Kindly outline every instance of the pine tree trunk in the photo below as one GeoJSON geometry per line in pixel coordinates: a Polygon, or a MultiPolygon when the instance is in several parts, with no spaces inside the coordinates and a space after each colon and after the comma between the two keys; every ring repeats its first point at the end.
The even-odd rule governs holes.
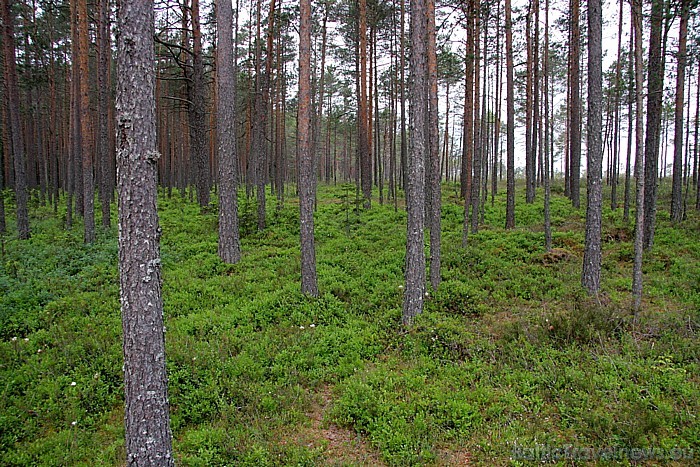
{"type": "Polygon", "coordinates": [[[602,137],[602,103],[603,99],[602,90],[602,4],[601,0],[588,0],[588,107],[587,130],[587,199],[585,243],[582,277],[582,284],[591,295],[597,295],[600,289],[600,277],[602,257],[601,235],[602,221],[602,164],[603,160],[602,137]]]}
{"type": "Polygon", "coordinates": [[[159,245],[160,229],[158,225],[156,174],[157,153],[156,144],[154,53],[154,11],[152,2],[122,0],[118,6],[117,61],[118,65],[117,82],[118,135],[117,144],[119,207],[119,262],[124,345],[125,411],[127,465],[174,466],[168,405],[159,245]]]}
{"type": "Polygon", "coordinates": [[[217,30],[217,57],[216,78],[218,103],[217,108],[217,137],[218,159],[219,209],[219,235],[218,254],[222,261],[232,264],[236,263],[241,259],[237,205],[237,171],[235,109],[236,97],[233,34],[232,29],[233,14],[231,1],[225,0],[216,2],[217,30]]]}
{"type": "Polygon", "coordinates": [[[545,129],[544,136],[544,152],[543,156],[544,168],[544,175],[543,179],[544,187],[544,217],[545,249],[549,252],[552,246],[551,218],[550,211],[551,183],[549,158],[549,122],[550,118],[549,103],[549,4],[549,0],[545,0],[545,31],[543,64],[544,78],[544,87],[543,91],[544,97],[544,125],[545,129]]]}
{"type": "Polygon", "coordinates": [[[644,173],[644,249],[650,249],[653,245],[655,225],[658,181],[658,165],[662,111],[663,89],[664,61],[662,54],[662,31],[665,0],[653,0],[651,12],[651,26],[650,30],[647,87],[646,133],[644,145],[644,173]]]}
{"type": "Polygon", "coordinates": [[[644,146],[643,83],[642,30],[643,21],[642,12],[642,0],[632,0],[632,20],[634,32],[634,59],[635,81],[635,129],[636,133],[635,140],[636,145],[635,156],[636,202],[633,278],[632,282],[633,308],[636,314],[641,310],[642,288],[642,262],[644,233],[643,229],[645,214],[645,188],[644,165],[644,146]]]}
{"type": "Polygon", "coordinates": [[[90,108],[89,85],[89,69],[88,65],[89,55],[89,23],[87,15],[87,0],[78,0],[77,5],[79,52],[78,62],[79,72],[81,77],[79,90],[80,126],[82,149],[82,175],[83,193],[84,239],[85,243],[92,243],[95,239],[94,204],[94,185],[92,155],[93,150],[92,139],[92,130],[90,108]]]}
{"type": "Polygon", "coordinates": [[[687,57],[687,34],[689,14],[689,0],[682,0],[680,5],[681,13],[679,31],[679,40],[677,60],[676,81],[675,122],[673,175],[672,184],[671,215],[672,222],[679,223],[683,220],[682,192],[683,180],[683,142],[684,120],[685,73],[687,57]]]}
{"type": "Polygon", "coordinates": [[[11,144],[14,163],[14,186],[16,199],[18,239],[25,240],[30,238],[28,206],[29,197],[26,167],[26,157],[20,115],[19,89],[16,62],[14,31],[10,0],[3,0],[0,5],[3,27],[3,52],[5,63],[5,87],[7,94],[7,99],[9,119],[9,129],[11,136],[11,144]]]}
{"type": "Polygon", "coordinates": [[[514,91],[514,73],[513,54],[512,31],[512,15],[511,0],[505,0],[506,59],[507,89],[507,167],[507,194],[506,217],[506,229],[513,229],[515,226],[515,175],[514,170],[515,148],[515,136],[514,132],[515,120],[514,91]]]}
{"type": "Polygon", "coordinates": [[[474,4],[475,0],[468,0],[464,12],[466,23],[466,44],[465,67],[465,84],[463,130],[463,139],[460,184],[460,194],[465,202],[465,217],[463,233],[463,245],[468,232],[468,211],[469,211],[472,180],[472,170],[474,143],[474,87],[475,37],[474,24],[476,13],[474,4]]]}
{"type": "Polygon", "coordinates": [[[300,0],[299,86],[298,135],[300,165],[299,182],[300,208],[301,277],[301,283],[302,293],[314,296],[318,296],[314,234],[314,222],[313,213],[315,197],[315,176],[312,150],[311,84],[311,0],[300,0]]]}
{"type": "Polygon", "coordinates": [[[108,80],[109,66],[111,54],[109,16],[109,0],[99,0],[99,14],[97,30],[98,60],[97,76],[98,80],[98,120],[97,155],[100,162],[100,173],[99,194],[102,212],[102,227],[110,228],[111,222],[110,203],[111,199],[112,187],[110,164],[108,115],[110,106],[108,80]]]}
{"type": "Polygon", "coordinates": [[[427,0],[427,64],[429,99],[428,104],[428,119],[429,157],[428,161],[430,178],[428,183],[432,186],[429,192],[431,197],[429,205],[428,222],[430,226],[430,262],[429,266],[430,276],[430,282],[433,290],[437,290],[441,279],[440,274],[441,256],[440,252],[441,244],[441,173],[440,166],[438,104],[438,83],[436,43],[435,8],[435,0],[427,0]]]}
{"type": "Polygon", "coordinates": [[[410,139],[411,143],[408,167],[406,192],[407,202],[407,232],[405,278],[406,282],[404,294],[402,321],[407,327],[423,309],[425,286],[424,217],[425,209],[425,155],[428,151],[429,144],[428,135],[428,97],[429,93],[427,51],[427,10],[428,6],[424,0],[411,0],[410,5],[411,16],[410,27],[411,46],[410,65],[411,78],[409,84],[411,123],[410,139]]]}
{"type": "Polygon", "coordinates": [[[580,27],[579,23],[580,19],[580,0],[571,0],[571,18],[572,38],[570,46],[570,66],[571,88],[571,97],[569,105],[571,116],[569,132],[569,148],[570,166],[569,175],[571,190],[572,205],[576,208],[580,208],[580,174],[581,152],[581,111],[580,88],[580,69],[579,65],[580,57],[580,27]]]}
{"type": "Polygon", "coordinates": [[[205,81],[199,8],[199,0],[192,0],[191,5],[192,39],[192,61],[190,95],[189,121],[190,129],[190,150],[195,169],[194,173],[197,192],[197,200],[201,208],[207,207],[209,203],[210,192],[209,177],[209,158],[207,149],[205,81]]]}
{"type": "Polygon", "coordinates": [[[359,43],[359,87],[358,116],[358,147],[360,163],[361,188],[363,199],[363,204],[366,210],[371,207],[372,177],[372,155],[370,149],[369,108],[367,74],[367,4],[366,0],[359,0],[359,23],[358,27],[359,43]]]}
{"type": "MultiPolygon", "coordinates": [[[[627,98],[628,102],[628,123],[626,160],[625,187],[623,215],[623,219],[626,224],[629,220],[629,216],[631,200],[631,164],[632,142],[634,124],[633,115],[635,77],[634,64],[634,23],[631,21],[630,39],[628,57],[628,94],[627,98]]],[[[630,16],[632,16],[632,11],[633,7],[630,3],[630,16]]]]}

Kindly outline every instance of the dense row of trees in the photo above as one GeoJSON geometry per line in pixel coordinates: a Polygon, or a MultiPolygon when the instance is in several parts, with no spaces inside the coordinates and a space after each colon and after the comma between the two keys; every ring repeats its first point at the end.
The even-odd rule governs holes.
{"type": "MultiPolygon", "coordinates": [[[[85,243],[95,241],[96,193],[103,227],[110,227],[110,206],[118,187],[122,302],[124,320],[128,431],[158,433],[159,439],[169,440],[164,372],[156,203],[156,179],[167,196],[188,196],[209,210],[212,190],[218,195],[220,258],[232,264],[240,259],[237,204],[239,187],[257,207],[257,229],[266,229],[268,194],[280,207],[289,188],[296,188],[300,201],[302,291],[317,295],[313,214],[316,183],[354,182],[365,210],[389,200],[397,210],[403,189],[407,211],[406,282],[403,321],[408,325],[422,309],[428,281],[434,290],[440,283],[441,182],[453,182],[464,203],[463,244],[479,229],[490,194],[492,202],[506,171],[506,228],[515,228],[515,167],[522,165],[527,204],[536,202],[538,189],[544,189],[545,247],[551,249],[550,194],[552,180],[560,175],[573,206],[580,207],[582,154],[586,161],[586,240],[581,283],[594,296],[600,289],[603,183],[610,185],[610,208],[619,210],[618,185],[624,182],[624,218],[635,205],[635,259],[633,289],[636,309],[641,305],[641,252],[653,246],[659,183],[671,165],[671,220],[682,223],[690,202],[700,209],[698,135],[700,39],[688,32],[696,30],[698,6],[694,0],[619,3],[616,55],[607,71],[603,69],[601,2],[534,0],[513,7],[510,0],[468,0],[437,5],[431,0],[385,2],[328,0],[289,5],[280,0],[239,2],[118,2],[115,14],[109,1],[2,0],[3,86],[1,187],[13,189],[19,239],[30,238],[29,198],[55,208],[65,202],[65,227],[71,229],[75,215],[83,218],[85,243]],[[159,415],[144,426],[139,410],[159,415]],[[430,249],[426,262],[424,231],[429,229],[430,249]],[[631,181],[635,181],[636,196],[633,204],[631,181]]],[[[149,449],[146,445],[126,443],[131,462],[149,449]]],[[[4,196],[0,196],[0,234],[6,231],[4,196]]],[[[171,460],[170,447],[164,445],[158,455],[171,460]]]]}

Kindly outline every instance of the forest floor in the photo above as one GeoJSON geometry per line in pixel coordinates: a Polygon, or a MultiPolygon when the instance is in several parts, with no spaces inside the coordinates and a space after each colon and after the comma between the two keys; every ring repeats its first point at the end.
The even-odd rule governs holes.
{"type": "MultiPolygon", "coordinates": [[[[281,209],[268,202],[268,229],[257,233],[254,201],[239,199],[243,258],[237,265],[226,265],[217,258],[217,218],[215,202],[206,212],[179,195],[159,200],[169,391],[176,458],[179,465],[319,466],[324,465],[530,465],[543,462],[562,465],[578,463],[681,465],[700,464],[700,216],[693,210],[680,226],[671,226],[665,198],[660,201],[655,247],[644,256],[644,310],[636,317],[630,313],[633,230],[622,219],[622,208],[604,210],[602,291],[599,297],[589,298],[580,286],[585,210],[574,210],[555,185],[552,207],[554,251],[544,251],[541,193],[532,206],[524,204],[524,193],[518,192],[515,231],[504,230],[505,193],[488,202],[480,230],[461,248],[463,210],[452,185],[444,185],[442,225],[442,283],[412,327],[404,330],[401,319],[406,214],[389,203],[358,210],[353,186],[320,186],[316,228],[319,298],[307,298],[300,293],[298,202],[292,195],[281,209]]],[[[35,200],[31,210],[32,239],[20,243],[12,230],[0,240],[0,465],[124,465],[123,395],[116,228],[99,231],[96,243],[84,246],[80,224],[66,232],[62,208],[57,216],[35,200]]]]}

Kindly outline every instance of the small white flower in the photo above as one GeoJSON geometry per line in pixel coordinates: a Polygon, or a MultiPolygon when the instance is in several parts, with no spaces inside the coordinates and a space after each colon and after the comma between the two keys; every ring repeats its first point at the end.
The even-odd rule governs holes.
{"type": "Polygon", "coordinates": [[[195,356],[196,357],[192,357],[192,361],[196,361],[197,357],[195,356]]]}
{"type": "Polygon", "coordinates": [[[12,337],[12,340],[11,338],[12,342],[13,342],[17,341],[17,337],[15,336],[16,337],[12,337]]]}
{"type": "Polygon", "coordinates": [[[24,340],[25,342],[29,342],[29,338],[26,338],[25,336],[24,340]]]}
{"type": "Polygon", "coordinates": [[[429,297],[429,292],[425,292],[425,294],[424,294],[426,298],[429,297]]]}
{"type": "Polygon", "coordinates": [[[42,353],[42,349],[41,348],[37,350],[37,353],[42,353]]]}
{"type": "Polygon", "coordinates": [[[299,327],[300,330],[304,330],[306,328],[303,326],[304,325],[300,326],[299,327]]]}
{"type": "Polygon", "coordinates": [[[403,285],[399,285],[398,287],[399,289],[403,289],[405,287],[403,285]]]}
{"type": "Polygon", "coordinates": [[[74,381],[70,383],[70,386],[75,386],[78,384],[74,381]]]}
{"type": "Polygon", "coordinates": [[[311,328],[315,328],[316,326],[316,325],[312,323],[309,327],[311,328]]]}
{"type": "Polygon", "coordinates": [[[72,426],[76,426],[77,425],[77,421],[72,421],[71,424],[72,426]]]}

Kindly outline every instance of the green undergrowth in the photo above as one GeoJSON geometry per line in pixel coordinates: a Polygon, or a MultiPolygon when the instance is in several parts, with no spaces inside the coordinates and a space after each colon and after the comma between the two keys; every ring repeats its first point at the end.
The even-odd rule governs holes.
{"type": "MultiPolygon", "coordinates": [[[[588,297],[579,284],[583,252],[585,215],[556,193],[552,201],[553,251],[544,251],[541,196],[528,206],[519,190],[515,231],[504,230],[505,196],[500,192],[484,209],[484,224],[461,247],[464,207],[454,195],[455,187],[444,185],[442,282],[437,291],[429,289],[425,311],[408,330],[400,326],[405,246],[405,212],[375,202],[368,212],[358,207],[354,186],[319,186],[316,229],[319,298],[300,294],[298,200],[291,195],[280,209],[268,202],[268,228],[257,232],[254,203],[240,197],[243,259],[236,265],[223,264],[217,257],[217,218],[215,201],[205,212],[179,195],[159,200],[169,392],[175,452],[180,465],[352,465],[358,457],[330,448],[322,430],[336,427],[364,440],[362,446],[387,465],[446,465],[465,454],[476,465],[530,465],[535,459],[570,465],[572,460],[554,459],[546,448],[568,446],[627,449],[655,449],[662,454],[700,455],[699,389],[700,359],[700,217],[693,211],[681,226],[671,226],[662,201],[654,249],[644,255],[644,311],[635,317],[630,311],[633,230],[622,221],[622,210],[604,209],[602,291],[598,297],[588,297]],[[329,397],[320,427],[309,415],[322,397],[329,397]]],[[[116,228],[99,230],[95,244],[83,245],[81,226],[63,230],[64,217],[34,203],[31,210],[32,240],[15,241],[12,230],[0,240],[0,465],[124,465],[123,399],[116,228]]],[[[636,459],[622,456],[606,463],[626,465],[636,459]]]]}

